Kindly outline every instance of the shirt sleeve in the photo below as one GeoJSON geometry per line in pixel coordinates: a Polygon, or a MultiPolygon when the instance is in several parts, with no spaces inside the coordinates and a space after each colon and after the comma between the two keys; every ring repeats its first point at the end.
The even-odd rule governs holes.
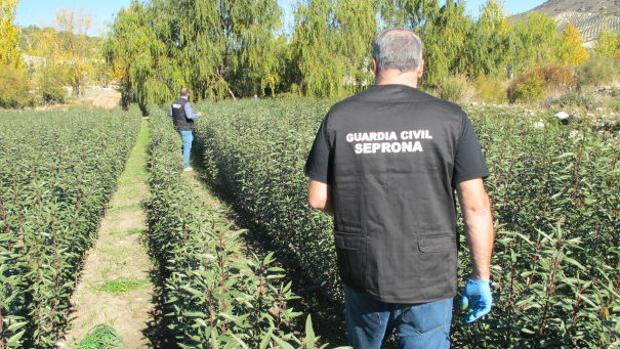
{"type": "Polygon", "coordinates": [[[457,145],[454,167],[453,178],[453,186],[455,187],[460,182],[477,178],[487,178],[489,173],[479,141],[469,118],[465,113],[463,113],[462,124],[462,133],[457,145]]]}
{"type": "Polygon", "coordinates": [[[195,115],[193,112],[193,109],[191,103],[190,104],[189,102],[184,105],[184,109],[187,119],[191,119],[194,120],[196,116],[195,115]]]}
{"type": "Polygon", "coordinates": [[[168,116],[171,118],[173,118],[173,107],[171,106],[168,112],[168,116]]]}
{"type": "Polygon", "coordinates": [[[331,184],[331,178],[332,148],[330,144],[326,125],[327,117],[321,125],[319,130],[316,136],[311,150],[308,156],[305,166],[305,173],[310,179],[324,183],[331,184]]]}

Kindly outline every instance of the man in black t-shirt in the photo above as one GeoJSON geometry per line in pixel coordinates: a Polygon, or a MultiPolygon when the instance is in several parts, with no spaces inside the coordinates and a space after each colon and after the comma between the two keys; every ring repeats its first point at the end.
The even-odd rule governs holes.
{"type": "Polygon", "coordinates": [[[460,107],[429,95],[416,88],[423,71],[422,42],[413,32],[398,29],[381,32],[373,43],[373,68],[376,78],[376,85],[333,106],[320,127],[304,170],[310,179],[308,198],[310,206],[333,214],[338,265],[345,292],[345,314],[350,344],[359,349],[380,348],[383,338],[392,329],[396,329],[399,347],[409,349],[426,348],[439,349],[448,348],[453,298],[456,294],[457,276],[457,244],[455,196],[460,200],[473,267],[462,296],[463,307],[470,307],[464,322],[471,323],[491,310],[490,265],[494,236],[492,213],[483,180],[489,175],[481,149],[470,120],[460,107]]]}

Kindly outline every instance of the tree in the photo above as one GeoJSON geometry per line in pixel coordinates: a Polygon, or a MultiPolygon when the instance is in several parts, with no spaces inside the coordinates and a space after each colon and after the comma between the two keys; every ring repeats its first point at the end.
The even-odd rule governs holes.
{"type": "Polygon", "coordinates": [[[416,31],[426,24],[428,20],[434,17],[439,11],[439,0],[379,0],[379,8],[381,16],[387,27],[405,27],[416,31]]]}
{"type": "Polygon", "coordinates": [[[291,44],[293,58],[292,62],[295,66],[299,83],[302,90],[306,95],[315,96],[337,96],[345,93],[344,82],[346,68],[345,58],[341,55],[338,47],[337,30],[335,26],[334,9],[335,3],[330,0],[312,0],[305,4],[300,4],[296,10],[295,20],[296,24],[291,44]]]}
{"type": "Polygon", "coordinates": [[[586,62],[589,58],[589,53],[583,45],[582,36],[576,27],[572,24],[568,24],[562,33],[562,37],[559,48],[558,53],[559,58],[562,63],[567,65],[578,66],[586,62]]]}
{"type": "Polygon", "coordinates": [[[605,31],[600,34],[599,39],[598,39],[594,50],[598,55],[606,57],[620,57],[620,31],[614,33],[610,31],[605,31]]]}
{"type": "Polygon", "coordinates": [[[63,45],[63,57],[64,63],[67,67],[67,75],[68,83],[72,86],[74,94],[80,96],[82,93],[83,86],[94,79],[96,75],[96,62],[101,59],[98,54],[96,42],[88,37],[87,33],[91,26],[92,22],[91,15],[82,10],[76,11],[63,9],[56,12],[56,21],[57,25],[60,30],[60,35],[63,45]]]}
{"type": "Polygon", "coordinates": [[[511,56],[513,60],[511,66],[512,73],[517,75],[527,71],[539,64],[544,63],[552,63],[557,62],[557,53],[561,37],[557,30],[557,26],[555,20],[545,14],[534,12],[529,14],[526,20],[518,22],[513,29],[513,39],[512,52],[511,56]]]}
{"type": "Polygon", "coordinates": [[[32,66],[33,70],[32,77],[38,94],[41,98],[43,103],[48,104],[58,102],[64,102],[66,94],[63,88],[68,80],[69,82],[70,66],[67,62],[67,55],[60,36],[57,30],[53,28],[45,28],[40,30],[32,30],[29,35],[29,44],[26,51],[32,58],[32,66]]]}
{"type": "Polygon", "coordinates": [[[19,47],[20,35],[20,30],[14,25],[15,13],[15,9],[19,0],[0,0],[0,66],[5,65],[10,65],[19,70],[23,69],[24,65],[19,47]]]}
{"type": "Polygon", "coordinates": [[[460,1],[447,1],[445,5],[441,7],[438,13],[427,21],[421,33],[421,37],[425,45],[425,62],[426,70],[424,82],[426,85],[435,86],[441,81],[449,75],[464,73],[468,71],[469,67],[466,52],[468,42],[473,26],[472,20],[464,14],[465,10],[464,2],[460,1]]]}
{"type": "Polygon", "coordinates": [[[481,14],[472,31],[472,35],[468,40],[468,44],[466,49],[469,59],[467,72],[472,78],[484,75],[497,79],[505,79],[508,74],[508,66],[511,59],[511,36],[510,28],[500,3],[494,0],[489,0],[481,9],[481,14]]]}
{"type": "Polygon", "coordinates": [[[244,1],[225,1],[229,26],[228,31],[226,57],[225,65],[231,68],[227,79],[238,95],[249,96],[261,90],[263,94],[268,90],[274,95],[277,86],[281,81],[281,69],[284,61],[277,55],[281,55],[285,38],[277,38],[275,32],[281,28],[281,11],[276,0],[246,0],[244,1]]]}
{"type": "Polygon", "coordinates": [[[160,67],[169,67],[165,53],[167,48],[157,37],[151,26],[147,9],[138,1],[134,0],[128,8],[119,12],[111,29],[111,33],[105,42],[103,51],[106,59],[112,66],[113,78],[119,83],[122,96],[121,103],[124,108],[128,107],[129,103],[134,102],[138,103],[144,115],[148,115],[148,104],[161,104],[173,97],[172,86],[164,84],[160,78],[162,71],[160,67]]]}
{"type": "Polygon", "coordinates": [[[338,30],[336,39],[338,49],[341,51],[344,58],[345,77],[345,86],[348,90],[355,91],[370,84],[374,78],[371,69],[371,45],[377,30],[376,15],[376,10],[371,1],[361,0],[340,0],[336,6],[335,15],[338,30]]]}

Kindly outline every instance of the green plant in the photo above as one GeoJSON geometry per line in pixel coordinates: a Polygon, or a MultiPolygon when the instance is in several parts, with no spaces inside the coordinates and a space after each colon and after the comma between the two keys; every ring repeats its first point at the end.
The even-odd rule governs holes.
{"type": "Polygon", "coordinates": [[[74,349],[124,349],[122,338],[118,334],[115,329],[107,325],[99,325],[94,328],[81,340],[75,345],[74,349]]]}
{"type": "Polygon", "coordinates": [[[146,206],[147,210],[149,230],[147,234],[149,249],[157,268],[162,284],[158,289],[164,321],[179,347],[186,348],[292,348],[305,342],[303,348],[312,349],[318,346],[310,325],[306,339],[299,339],[294,330],[299,313],[290,307],[289,302],[296,298],[291,290],[291,284],[283,281],[283,270],[276,265],[272,253],[260,258],[253,254],[245,255],[241,237],[245,232],[236,229],[227,222],[223,213],[203,202],[181,176],[180,139],[171,127],[167,116],[160,112],[150,119],[152,136],[148,149],[149,182],[151,197],[146,206]]]}
{"type": "Polygon", "coordinates": [[[85,254],[94,241],[100,219],[122,171],[140,125],[140,119],[135,111],[125,114],[117,110],[110,111],[83,109],[67,111],[32,112],[5,112],[0,119],[0,348],[52,348],[66,328],[70,307],[70,297],[77,283],[85,254]]]}
{"type": "Polygon", "coordinates": [[[577,74],[577,78],[579,86],[596,86],[612,82],[620,73],[620,69],[618,67],[617,62],[614,58],[598,55],[593,57],[579,68],[577,74]]]}
{"type": "Polygon", "coordinates": [[[620,113],[620,101],[618,98],[614,98],[612,99],[611,99],[607,102],[606,107],[610,110],[617,113],[620,113]]]}
{"type": "Polygon", "coordinates": [[[439,83],[437,90],[438,93],[441,98],[454,102],[458,102],[468,98],[471,93],[472,88],[466,76],[462,75],[456,75],[443,78],[439,83]]]}
{"type": "Polygon", "coordinates": [[[557,99],[552,101],[550,105],[556,105],[562,108],[583,108],[587,110],[594,110],[601,106],[601,102],[596,96],[592,94],[588,94],[582,91],[579,92],[575,91],[569,91],[557,99]]]}
{"type": "Polygon", "coordinates": [[[9,65],[0,66],[0,108],[21,108],[27,106],[32,106],[34,101],[29,91],[29,83],[26,75],[13,67],[9,65]]]}
{"type": "Polygon", "coordinates": [[[474,85],[475,83],[476,98],[482,102],[497,103],[503,103],[507,101],[507,94],[505,84],[501,81],[488,76],[482,75],[475,80],[474,85]]]}
{"type": "Polygon", "coordinates": [[[149,280],[140,280],[124,278],[118,278],[118,279],[107,281],[101,284],[97,289],[101,291],[107,292],[113,294],[119,294],[128,292],[145,286],[149,284],[149,280]]]}
{"type": "MultiPolygon", "coordinates": [[[[478,107],[468,111],[474,123],[492,175],[486,183],[492,199],[496,222],[497,236],[492,272],[496,306],[490,316],[474,326],[462,326],[460,310],[455,310],[453,326],[453,346],[460,348],[611,348],[620,338],[620,236],[620,144],[612,132],[597,132],[596,124],[584,119],[570,128],[553,122],[552,114],[543,112],[532,115],[506,108],[478,107]],[[544,129],[533,126],[539,119],[546,121],[544,129]]],[[[278,259],[289,265],[298,265],[309,284],[334,301],[342,301],[336,267],[331,218],[306,207],[307,180],[303,173],[303,165],[315,134],[329,106],[329,101],[302,100],[223,103],[210,106],[211,114],[198,122],[196,139],[209,170],[206,175],[224,188],[237,209],[263,229],[278,259]]],[[[467,276],[470,263],[465,249],[459,256],[460,271],[467,276]]],[[[461,245],[466,246],[462,232],[463,224],[459,223],[461,245]]]]}
{"type": "Polygon", "coordinates": [[[525,102],[530,103],[542,100],[545,96],[545,82],[541,77],[535,74],[529,74],[521,77],[514,81],[508,90],[508,97],[511,102],[525,102]]]}

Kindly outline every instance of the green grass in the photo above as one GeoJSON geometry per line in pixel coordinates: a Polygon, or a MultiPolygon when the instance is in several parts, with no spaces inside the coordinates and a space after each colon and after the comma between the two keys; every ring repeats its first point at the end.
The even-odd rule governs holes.
{"type": "Polygon", "coordinates": [[[104,283],[97,287],[97,290],[113,294],[121,294],[150,285],[148,280],[139,279],[123,278],[119,278],[114,280],[104,282],[104,283]]]}
{"type": "Polygon", "coordinates": [[[125,184],[144,183],[148,179],[148,175],[144,165],[146,161],[146,148],[149,137],[149,129],[147,125],[147,121],[143,120],[136,144],[131,153],[124,172],[119,181],[119,185],[125,184]]]}
{"type": "Polygon", "coordinates": [[[75,349],[124,349],[121,338],[115,330],[115,329],[107,325],[99,325],[94,328],[79,342],[75,345],[75,349]]]}

